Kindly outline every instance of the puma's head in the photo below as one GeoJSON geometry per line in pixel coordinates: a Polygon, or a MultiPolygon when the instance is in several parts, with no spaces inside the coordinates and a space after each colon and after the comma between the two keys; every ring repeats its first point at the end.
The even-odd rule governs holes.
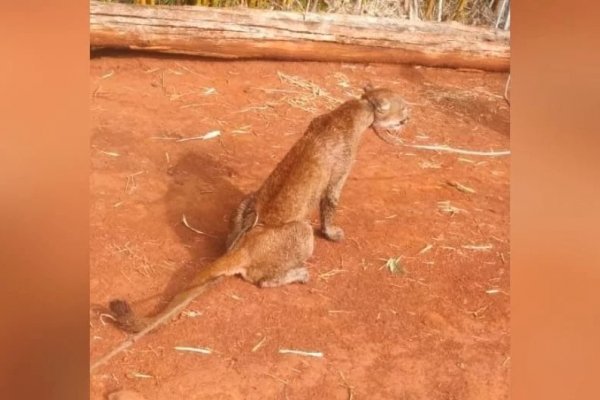
{"type": "Polygon", "coordinates": [[[374,121],[372,126],[377,135],[386,142],[393,144],[398,144],[402,141],[397,137],[403,129],[410,117],[410,108],[399,94],[388,89],[382,88],[374,88],[369,84],[364,88],[364,92],[361,98],[368,101],[373,108],[374,114],[374,121]]]}

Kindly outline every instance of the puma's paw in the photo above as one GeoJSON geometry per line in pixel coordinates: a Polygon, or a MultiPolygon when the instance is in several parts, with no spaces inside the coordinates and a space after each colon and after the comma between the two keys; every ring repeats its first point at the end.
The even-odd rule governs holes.
{"type": "Polygon", "coordinates": [[[342,228],[334,226],[332,226],[325,229],[323,229],[323,235],[329,240],[337,242],[343,240],[344,238],[344,232],[342,228]]]}

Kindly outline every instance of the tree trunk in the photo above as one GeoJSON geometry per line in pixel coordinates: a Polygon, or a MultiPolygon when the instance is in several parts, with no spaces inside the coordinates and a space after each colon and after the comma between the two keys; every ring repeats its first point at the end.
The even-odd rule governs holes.
{"type": "Polygon", "coordinates": [[[465,26],[457,23],[441,23],[338,14],[307,14],[232,8],[220,9],[195,6],[154,6],[150,7],[90,1],[90,43],[93,48],[131,49],[229,59],[261,59],[307,61],[399,63],[441,67],[472,68],[495,71],[508,71],[510,64],[509,32],[465,26]]]}

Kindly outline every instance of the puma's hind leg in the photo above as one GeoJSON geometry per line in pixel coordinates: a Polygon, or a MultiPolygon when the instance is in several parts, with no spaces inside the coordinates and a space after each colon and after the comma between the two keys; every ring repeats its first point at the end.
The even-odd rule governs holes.
{"type": "Polygon", "coordinates": [[[309,279],[309,270],[303,266],[290,269],[279,275],[273,278],[261,280],[258,285],[263,288],[271,288],[293,283],[307,283],[309,279]]]}
{"type": "Polygon", "coordinates": [[[244,278],[262,287],[273,287],[295,282],[307,283],[309,276],[308,270],[302,265],[312,255],[314,247],[314,236],[312,226],[306,221],[296,221],[275,227],[258,227],[247,234],[239,245],[247,250],[251,258],[251,265],[246,269],[244,278]]]}

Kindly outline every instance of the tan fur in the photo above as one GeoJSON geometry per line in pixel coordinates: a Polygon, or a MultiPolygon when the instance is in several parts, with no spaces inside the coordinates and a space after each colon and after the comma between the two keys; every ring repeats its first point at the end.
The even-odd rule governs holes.
{"type": "Polygon", "coordinates": [[[200,271],[185,290],[175,296],[163,311],[152,317],[136,317],[126,302],[119,300],[111,302],[110,307],[119,326],[130,332],[149,331],[172,318],[203,291],[207,284],[222,276],[240,275],[246,280],[262,287],[274,287],[294,282],[307,283],[309,274],[303,262],[312,255],[314,241],[312,228],[309,222],[310,214],[318,205],[320,210],[322,234],[330,240],[337,241],[343,239],[343,230],[333,224],[333,218],[343,186],[349,173],[363,133],[371,126],[383,140],[394,142],[394,137],[386,134],[386,130],[398,131],[409,118],[409,108],[399,95],[387,89],[374,89],[368,85],[361,99],[349,100],[330,112],[314,119],[303,136],[299,139],[256,192],[246,197],[232,215],[230,231],[227,241],[227,253],[200,271]]]}

